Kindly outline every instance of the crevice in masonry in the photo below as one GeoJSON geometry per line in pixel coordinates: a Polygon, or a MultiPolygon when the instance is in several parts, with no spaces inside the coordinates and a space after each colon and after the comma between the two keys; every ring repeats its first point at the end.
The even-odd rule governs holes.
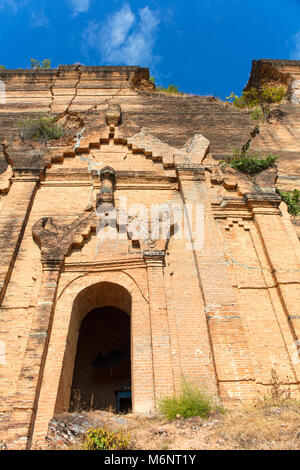
{"type": "Polygon", "coordinates": [[[58,69],[55,80],[53,81],[53,78],[52,81],[53,83],[50,86],[49,84],[49,88],[51,95],[51,100],[49,104],[49,112],[52,112],[52,105],[55,98],[53,91],[53,89],[55,85],[56,80],[59,78],[60,74],[60,70],[58,69]]]}
{"type": "Polygon", "coordinates": [[[10,157],[8,153],[6,144],[2,144],[2,150],[5,160],[7,166],[6,167],[1,173],[0,171],[0,194],[7,193],[9,192],[12,183],[11,179],[13,174],[12,169],[13,165],[13,161],[10,157]]]}
{"type": "Polygon", "coordinates": [[[49,111],[52,111],[51,107],[52,105],[53,100],[54,102],[53,86],[55,85],[50,85],[49,88],[51,95],[52,99],[51,97],[51,102],[49,104],[49,111]]]}
{"type": "Polygon", "coordinates": [[[2,144],[2,150],[6,160],[7,165],[9,166],[13,166],[14,164],[14,163],[10,156],[9,155],[7,148],[7,145],[6,144],[2,144]]]}
{"type": "Polygon", "coordinates": [[[104,104],[110,105],[112,102],[119,94],[123,88],[122,81],[119,87],[115,93],[109,98],[107,98],[104,102],[104,104]]]}
{"type": "MultiPolygon", "coordinates": [[[[233,379],[235,380],[220,380],[217,382],[222,383],[237,383],[250,382],[254,382],[258,385],[261,385],[267,387],[272,387],[273,385],[274,384],[258,382],[254,379],[243,379],[237,380],[233,379]]],[[[287,386],[296,385],[300,385],[300,384],[299,380],[298,382],[280,382],[280,386],[287,386]]]]}
{"type": "Polygon", "coordinates": [[[252,142],[255,138],[260,132],[260,129],[258,125],[256,125],[252,131],[250,133],[250,138],[242,147],[242,152],[247,152],[252,142]]]}
{"type": "Polygon", "coordinates": [[[80,66],[81,68],[80,64],[77,68],[78,74],[78,79],[75,85],[74,90],[74,94],[66,110],[66,114],[68,114],[69,110],[73,103],[77,95],[78,89],[79,84],[81,79],[81,73],[80,66]]]}
{"type": "MultiPolygon", "coordinates": [[[[98,105],[96,104],[90,107],[86,111],[74,112],[70,111],[70,110],[75,99],[77,97],[78,87],[80,83],[82,74],[81,69],[81,65],[78,65],[76,69],[78,73],[78,78],[75,84],[74,89],[74,93],[70,101],[65,110],[54,117],[54,123],[62,119],[66,116],[74,116],[78,116],[80,123],[81,129],[76,132],[74,139],[75,143],[74,150],[76,151],[80,144],[81,139],[83,138],[83,134],[86,130],[85,121],[86,116],[88,113],[96,110],[98,105]]],[[[51,94],[51,101],[49,104],[49,112],[53,111],[52,108],[53,101],[55,100],[54,89],[56,80],[59,78],[59,69],[55,80],[49,87],[51,94]]],[[[115,98],[119,95],[123,88],[122,82],[119,87],[115,93],[109,98],[105,100],[103,104],[109,105],[115,98]]],[[[45,149],[51,160],[51,151],[46,142],[44,142],[45,149]]],[[[94,166],[94,162],[89,161],[88,166],[94,166]]],[[[82,155],[76,152],[79,157],[86,160],[82,155]]],[[[90,173],[92,168],[88,168],[90,173]]],[[[99,168],[95,170],[100,171],[99,168]]]]}
{"type": "Polygon", "coordinates": [[[248,378],[250,379],[241,379],[225,380],[218,380],[219,383],[233,383],[250,382],[256,382],[255,379],[254,379],[248,378]]]}
{"type": "MultiPolygon", "coordinates": [[[[287,386],[296,385],[300,385],[300,384],[299,380],[298,382],[280,382],[280,386],[287,386]]],[[[261,385],[267,387],[271,387],[274,385],[271,383],[272,384],[268,383],[256,382],[256,384],[261,385]]]]}
{"type": "Polygon", "coordinates": [[[36,308],[36,305],[28,305],[30,306],[18,307],[11,307],[1,306],[1,310],[23,310],[32,309],[36,308]]]}
{"type": "MultiPolygon", "coordinates": [[[[74,88],[74,93],[67,107],[63,112],[58,114],[54,119],[54,121],[57,121],[65,116],[70,113],[70,108],[72,105],[74,101],[77,96],[78,87],[81,79],[81,69],[80,71],[81,66],[79,64],[76,69],[78,73],[77,83],[76,81],[74,88]]],[[[59,69],[57,74],[55,82],[49,86],[49,87],[51,94],[51,101],[49,104],[49,111],[52,111],[52,105],[55,98],[54,92],[53,91],[55,84],[56,81],[59,77],[59,69]]]]}

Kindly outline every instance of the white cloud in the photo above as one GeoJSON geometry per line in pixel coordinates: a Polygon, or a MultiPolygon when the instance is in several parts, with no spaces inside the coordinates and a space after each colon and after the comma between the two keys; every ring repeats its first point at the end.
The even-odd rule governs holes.
{"type": "Polygon", "coordinates": [[[69,0],[70,5],[73,11],[73,16],[77,16],[79,13],[83,13],[87,11],[88,11],[90,4],[90,0],[69,0]]]}
{"type": "Polygon", "coordinates": [[[48,27],[49,23],[49,22],[48,18],[43,14],[45,13],[36,13],[32,12],[31,15],[31,23],[32,27],[37,28],[43,28],[48,27]]]}
{"type": "Polygon", "coordinates": [[[86,30],[83,34],[83,46],[86,51],[91,48],[95,49],[99,52],[104,63],[113,65],[116,64],[148,66],[158,63],[159,57],[154,55],[153,51],[155,43],[157,37],[158,27],[161,21],[157,13],[153,11],[147,6],[139,10],[138,15],[133,13],[129,4],[124,4],[122,8],[101,23],[91,22],[86,30]]]}
{"type": "Polygon", "coordinates": [[[298,31],[293,37],[294,47],[290,55],[290,59],[296,60],[300,60],[300,31],[298,31]]]}
{"type": "Polygon", "coordinates": [[[5,11],[8,9],[13,10],[14,13],[18,13],[17,12],[19,8],[24,6],[28,3],[27,0],[0,0],[0,11],[4,10],[5,11]]]}
{"type": "Polygon", "coordinates": [[[130,6],[126,3],[120,10],[113,15],[110,15],[107,20],[101,28],[101,34],[107,37],[109,43],[108,50],[115,49],[119,47],[123,44],[126,39],[127,35],[135,20],[135,17],[131,10],[130,6]]]}
{"type": "Polygon", "coordinates": [[[30,24],[33,28],[48,27],[49,23],[49,20],[42,11],[36,12],[31,8],[31,0],[0,0],[0,13],[2,10],[5,14],[7,12],[10,14],[17,14],[20,9],[24,7],[28,7],[30,15],[30,24]]]}

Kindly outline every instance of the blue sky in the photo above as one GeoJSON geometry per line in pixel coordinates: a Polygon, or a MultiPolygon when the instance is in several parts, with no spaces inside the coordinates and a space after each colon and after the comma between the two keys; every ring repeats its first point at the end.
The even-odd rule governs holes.
{"type": "Polygon", "coordinates": [[[233,91],[239,94],[248,80],[252,59],[268,58],[283,59],[300,59],[300,0],[141,0],[0,0],[0,63],[8,68],[29,68],[31,57],[40,60],[49,58],[53,67],[63,64],[106,65],[135,65],[148,66],[157,83],[166,86],[172,82],[182,91],[204,95],[211,94],[223,98],[233,91]]]}

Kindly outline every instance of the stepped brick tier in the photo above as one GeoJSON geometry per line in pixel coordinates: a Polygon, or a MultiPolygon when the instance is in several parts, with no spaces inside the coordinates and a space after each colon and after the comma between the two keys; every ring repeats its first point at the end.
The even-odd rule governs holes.
{"type": "Polygon", "coordinates": [[[300,271],[299,218],[291,217],[276,190],[300,190],[300,61],[254,60],[248,88],[264,80],[286,86],[287,96],[273,111],[271,120],[257,129],[249,113],[214,98],[194,96],[168,96],[155,91],[147,69],[136,67],[103,67],[61,66],[55,70],[0,70],[0,79],[5,85],[5,99],[0,106],[0,438],[9,449],[42,448],[52,416],[82,408],[132,407],[133,413],[154,413],[160,397],[180,391],[183,379],[193,382],[228,407],[270,392],[272,373],[293,396],[299,396],[300,370],[300,271]],[[278,155],[277,165],[251,178],[221,163],[225,156],[248,142],[253,151],[278,155]],[[25,138],[19,123],[42,113],[53,117],[65,130],[61,139],[45,141],[25,138]],[[167,235],[162,229],[155,237],[132,209],[141,208],[149,212],[154,205],[176,206],[177,213],[169,214],[165,208],[154,225],[155,230],[166,215],[171,217],[167,235]],[[114,212],[117,217],[116,225],[105,223],[114,212]],[[184,237],[180,229],[181,218],[184,222],[184,237]]]}

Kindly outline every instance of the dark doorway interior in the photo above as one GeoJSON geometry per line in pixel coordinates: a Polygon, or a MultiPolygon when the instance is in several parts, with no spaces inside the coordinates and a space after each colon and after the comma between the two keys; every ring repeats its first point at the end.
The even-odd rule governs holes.
{"type": "Polygon", "coordinates": [[[131,409],[131,374],[130,351],[130,318],[126,313],[116,307],[103,307],[91,311],[83,320],[79,333],[73,378],[70,411],[97,409],[107,409],[112,408],[117,411],[126,412],[131,409]]]}

